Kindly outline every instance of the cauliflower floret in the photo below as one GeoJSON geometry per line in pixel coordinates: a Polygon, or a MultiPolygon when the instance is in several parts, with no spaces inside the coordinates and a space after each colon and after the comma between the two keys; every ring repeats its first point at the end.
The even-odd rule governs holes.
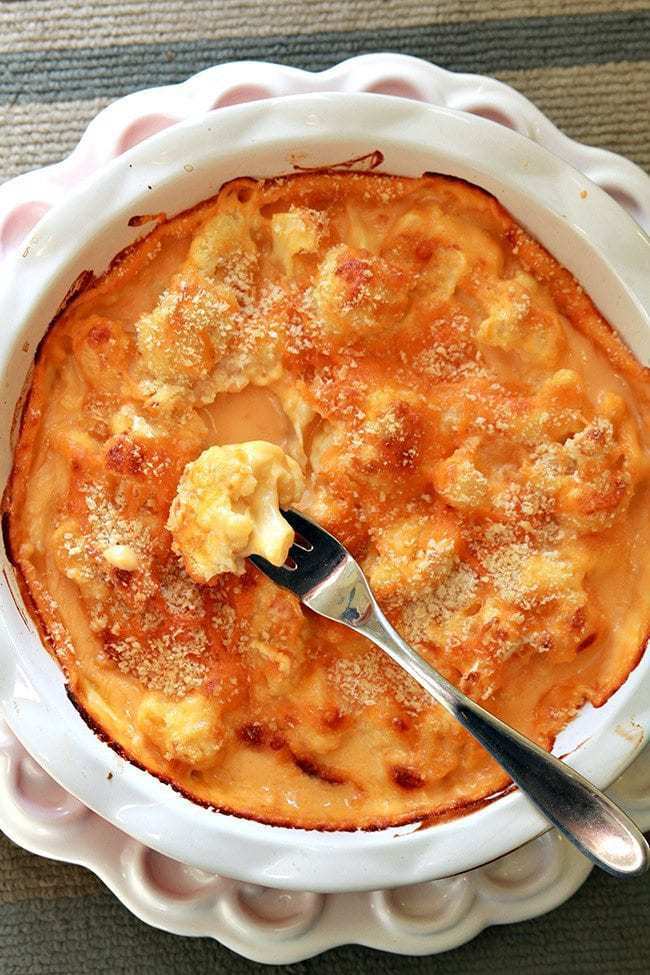
{"type": "Polygon", "coordinates": [[[257,248],[251,234],[252,227],[255,222],[250,211],[244,212],[234,203],[230,209],[220,210],[214,217],[204,224],[200,231],[194,238],[190,249],[188,263],[202,274],[210,278],[214,276],[237,290],[246,290],[249,285],[258,256],[257,248]]]}
{"type": "Polygon", "coordinates": [[[482,321],[477,334],[477,338],[482,347],[516,353],[524,364],[545,369],[556,367],[564,342],[561,324],[556,313],[545,307],[544,295],[536,281],[530,275],[519,272],[512,278],[495,284],[487,318],[482,321]]]}
{"type": "Polygon", "coordinates": [[[484,556],[483,561],[486,572],[492,579],[495,588],[504,601],[527,610],[561,599],[580,605],[584,598],[581,585],[584,570],[581,566],[581,553],[577,550],[565,558],[560,558],[556,551],[536,551],[526,542],[517,542],[501,547],[494,552],[484,556]]]}
{"type": "Polygon", "coordinates": [[[112,394],[116,388],[127,390],[130,383],[129,374],[129,367],[133,357],[132,343],[129,336],[119,323],[97,315],[92,315],[75,328],[73,339],[73,352],[78,369],[88,384],[98,391],[112,394]]]}
{"type": "Polygon", "coordinates": [[[228,289],[214,285],[192,272],[179,274],[168,291],[164,292],[155,308],[136,322],[136,329],[138,349],[149,372],[157,378],[166,382],[195,382],[208,376],[215,364],[226,353],[233,326],[231,320],[237,305],[228,289]]]}
{"type": "Polygon", "coordinates": [[[218,715],[214,703],[197,691],[191,693],[181,700],[176,701],[159,692],[145,693],[137,712],[136,723],[141,732],[159,749],[168,761],[179,760],[195,768],[207,767],[213,763],[222,745],[222,738],[218,731],[217,724],[218,715]]]}
{"type": "Polygon", "coordinates": [[[276,565],[283,564],[294,537],[293,531],[278,509],[289,506],[299,498],[304,488],[303,476],[297,463],[278,446],[264,441],[252,441],[247,443],[211,447],[186,466],[171,507],[167,527],[173,533],[175,551],[182,556],[187,572],[197,582],[204,584],[223,572],[244,573],[244,558],[255,552],[276,565]]]}
{"type": "Polygon", "coordinates": [[[572,581],[574,573],[573,565],[556,557],[552,557],[544,553],[540,552],[532,555],[521,568],[520,583],[522,590],[533,593],[540,598],[544,599],[558,592],[566,592],[572,581]]]}
{"type": "MultiPolygon", "coordinates": [[[[421,272],[421,280],[425,285],[432,284],[434,288],[433,302],[446,301],[453,293],[460,280],[475,262],[479,261],[483,268],[492,274],[501,275],[503,267],[503,250],[497,239],[486,229],[469,221],[460,214],[454,215],[453,210],[438,205],[427,195],[406,212],[392,225],[390,232],[386,237],[381,253],[401,266],[406,265],[412,269],[421,272]]],[[[426,301],[426,292],[422,291],[422,296],[426,301]]]]}
{"type": "Polygon", "coordinates": [[[452,298],[462,278],[468,270],[469,261],[458,243],[450,243],[435,232],[435,228],[440,228],[440,221],[445,219],[437,207],[434,213],[416,209],[409,211],[398,220],[396,226],[388,236],[380,253],[382,257],[414,274],[419,302],[435,309],[452,298]]]}
{"type": "Polygon", "coordinates": [[[475,464],[475,453],[478,446],[477,438],[471,438],[450,456],[436,464],[433,473],[433,484],[439,495],[451,506],[460,510],[477,510],[486,505],[489,494],[489,481],[475,464]]]}
{"type": "MultiPolygon", "coordinates": [[[[604,416],[596,416],[585,426],[562,444],[541,442],[534,455],[528,477],[555,497],[558,520],[586,532],[599,531],[611,526],[626,508],[632,496],[635,481],[639,471],[637,459],[638,447],[622,425],[621,434],[617,434],[611,421],[604,416]]],[[[621,405],[609,400],[609,408],[616,410],[621,405]]]]}
{"type": "Polygon", "coordinates": [[[422,298],[430,306],[435,307],[450,300],[454,294],[462,277],[466,273],[468,265],[467,259],[461,250],[457,247],[438,244],[427,264],[420,273],[418,283],[422,298]]]}
{"type": "Polygon", "coordinates": [[[406,594],[415,597],[434,589],[448,577],[458,562],[458,533],[451,524],[433,516],[425,519],[416,517],[403,519],[375,534],[376,554],[369,559],[365,566],[373,590],[387,603],[403,600],[406,594]]]}
{"type": "Polygon", "coordinates": [[[365,251],[340,244],[328,250],[319,268],[313,291],[313,298],[322,326],[330,336],[339,339],[357,335],[369,338],[374,334],[382,340],[401,322],[408,308],[410,299],[406,275],[399,269],[382,258],[365,251]]]}
{"type": "Polygon", "coordinates": [[[592,410],[586,394],[582,379],[575,371],[561,368],[545,379],[534,396],[534,408],[525,421],[525,433],[533,440],[544,438],[562,442],[585,427],[592,410]]]}
{"type": "Polygon", "coordinates": [[[273,255],[282,265],[286,274],[292,274],[295,255],[303,253],[313,253],[317,251],[323,223],[323,215],[317,211],[306,208],[292,206],[288,211],[274,214],[271,219],[271,224],[273,235],[273,255]]]}
{"type": "Polygon", "coordinates": [[[177,275],[151,312],[141,316],[136,325],[137,344],[144,372],[141,390],[147,397],[147,405],[152,408],[172,409],[188,387],[192,389],[194,397],[204,403],[211,403],[217,393],[238,391],[250,383],[263,385],[278,378],[280,371],[278,340],[256,315],[243,315],[239,306],[235,287],[206,278],[189,267],[177,275]]]}

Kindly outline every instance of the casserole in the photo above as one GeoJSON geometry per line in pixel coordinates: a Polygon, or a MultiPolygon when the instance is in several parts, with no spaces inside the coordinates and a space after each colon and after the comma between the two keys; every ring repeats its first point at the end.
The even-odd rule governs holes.
{"type": "MultiPolygon", "coordinates": [[[[147,222],[132,217],[163,210],[170,216],[215,192],[224,181],[239,175],[270,176],[301,167],[330,165],[378,150],[383,154],[382,171],[406,176],[433,170],[467,179],[494,193],[516,218],[577,276],[604,314],[615,323],[640,361],[647,363],[648,285],[642,280],[649,242],[614,203],[569,167],[521,137],[486,121],[381,96],[325,95],[236,107],[174,128],[126,154],[41,223],[19,259],[20,293],[8,278],[2,294],[3,318],[15,326],[2,337],[7,417],[11,414],[37,341],[74,280],[86,269],[101,273],[115,253],[138,236],[147,222]]],[[[1,692],[12,728],[48,770],[70,790],[128,832],[172,856],[203,868],[275,886],[301,886],[312,889],[352,889],[412,882],[465,870],[510,850],[545,827],[519,794],[505,796],[464,818],[419,831],[413,826],[367,834],[330,835],[264,826],[201,810],[131,766],[119,764],[119,774],[106,778],[116,759],[77,719],[55,667],[46,658],[32,629],[28,638],[7,590],[3,590],[4,623],[8,637],[1,692]]],[[[631,760],[643,738],[613,733],[621,720],[643,723],[648,720],[639,703],[648,668],[643,661],[604,708],[587,710],[557,739],[560,754],[576,749],[571,762],[604,786],[631,760]]],[[[5,442],[3,461],[6,476],[11,451],[5,442]]]]}

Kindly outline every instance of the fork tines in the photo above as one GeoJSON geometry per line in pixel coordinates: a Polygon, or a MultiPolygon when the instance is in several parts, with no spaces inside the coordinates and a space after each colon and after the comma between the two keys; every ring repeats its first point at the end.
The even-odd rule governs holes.
{"type": "Polygon", "coordinates": [[[292,591],[302,597],[335,568],[347,555],[346,550],[335,538],[319,526],[293,509],[282,510],[283,516],[294,530],[296,536],[284,565],[277,567],[260,556],[251,554],[250,561],[274,582],[292,591]]]}

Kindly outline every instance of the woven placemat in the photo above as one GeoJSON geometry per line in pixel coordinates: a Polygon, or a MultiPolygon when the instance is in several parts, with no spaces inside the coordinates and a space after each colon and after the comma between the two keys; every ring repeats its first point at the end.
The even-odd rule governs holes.
{"type": "Polygon", "coordinates": [[[89,120],[112,99],[141,88],[180,81],[201,68],[235,59],[265,59],[319,71],[351,55],[387,50],[420,56],[451,69],[491,74],[519,88],[571,136],[621,152],[650,170],[650,8],[645,0],[492,0],[466,0],[461,4],[446,0],[231,0],[190,0],[179,4],[165,0],[110,2],[106,0],[17,0],[0,2],[0,180],[59,159],[72,149],[89,120]]]}
{"type": "MultiPolygon", "coordinates": [[[[143,87],[176,82],[211,64],[242,58],[267,59],[319,71],[351,55],[387,50],[416,55],[451,69],[491,74],[519,88],[572,137],[625,154],[650,171],[650,6],[642,0],[469,0],[257,0],[117,1],[107,0],[0,0],[0,180],[57,160],[72,149],[89,120],[112,99],[143,87]]],[[[128,913],[91,874],[81,869],[32,857],[0,836],[0,975],[94,975],[132,973],[248,972],[259,968],[206,939],[177,938],[147,928],[128,913]]],[[[294,973],[427,972],[454,975],[518,970],[527,975],[625,975],[650,971],[650,940],[645,932],[650,914],[650,880],[643,878],[623,885],[595,872],[574,899],[551,915],[522,924],[487,930],[473,942],[444,956],[420,959],[391,956],[355,947],[337,949],[320,958],[284,969],[294,973]]]]}

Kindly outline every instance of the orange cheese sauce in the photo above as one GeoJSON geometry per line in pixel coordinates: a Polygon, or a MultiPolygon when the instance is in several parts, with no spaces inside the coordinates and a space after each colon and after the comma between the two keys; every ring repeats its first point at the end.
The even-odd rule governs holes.
{"type": "Polygon", "coordinates": [[[415,180],[364,174],[319,173],[259,182],[234,180],[212,200],[161,225],[76,296],[56,319],[40,347],[5,502],[12,555],[46,647],[58,658],[80,710],[126,755],[198,801],[270,823],[330,829],[383,826],[458,810],[503,788],[507,779],[488,755],[409,678],[363,638],[311,614],[249,566],[242,576],[225,573],[200,586],[185,573],[165,524],[183,467],[212,445],[263,439],[278,444],[300,464],[308,485],[298,506],[339,537],[361,562],[382,606],[400,633],[449,679],[495,714],[547,747],[584,702],[603,703],[636,664],[650,627],[649,379],[569,273],[521,229],[491,196],[461,181],[432,175],[415,180]]]}

